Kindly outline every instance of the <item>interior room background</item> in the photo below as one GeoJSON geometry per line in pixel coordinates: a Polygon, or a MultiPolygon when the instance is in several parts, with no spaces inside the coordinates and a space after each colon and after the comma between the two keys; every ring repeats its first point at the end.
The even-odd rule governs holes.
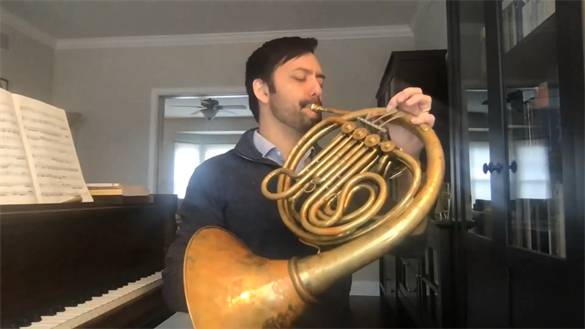
{"type": "MultiPolygon", "coordinates": [[[[57,106],[68,111],[81,113],[82,117],[72,128],[79,159],[87,182],[115,182],[149,187],[152,192],[173,193],[168,187],[161,185],[160,190],[153,190],[156,174],[151,165],[151,114],[153,89],[216,89],[243,88],[245,60],[261,41],[247,41],[225,44],[212,42],[208,44],[186,45],[180,42],[139,46],[81,40],[76,43],[62,42],[32,24],[3,9],[0,13],[0,29],[4,38],[8,37],[9,49],[2,49],[0,66],[3,78],[9,80],[9,91],[23,94],[57,106]]],[[[391,51],[423,49],[447,49],[445,0],[426,0],[419,3],[408,25],[396,25],[389,21],[381,34],[367,33],[358,38],[350,38],[344,28],[319,42],[317,55],[328,77],[324,92],[327,106],[353,110],[376,105],[375,94],[391,51]]],[[[183,119],[167,126],[170,130],[164,133],[170,136],[180,136],[179,131],[204,129],[242,131],[256,126],[253,118],[234,118],[227,130],[224,125],[227,119],[219,118],[209,124],[203,119],[183,119]]],[[[374,263],[355,274],[352,294],[378,296],[378,264],[374,263]]],[[[169,167],[172,156],[158,155],[160,165],[169,167]]],[[[227,136],[225,145],[233,145],[234,136],[227,136]]],[[[324,34],[316,29],[315,36],[324,34]]]]}

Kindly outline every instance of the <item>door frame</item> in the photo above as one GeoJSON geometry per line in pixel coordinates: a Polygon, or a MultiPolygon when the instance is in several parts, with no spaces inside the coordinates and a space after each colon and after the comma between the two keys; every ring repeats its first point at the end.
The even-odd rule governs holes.
{"type": "Polygon", "coordinates": [[[159,156],[162,152],[162,141],[164,129],[164,102],[165,98],[184,96],[199,96],[207,94],[214,94],[218,95],[227,94],[247,94],[244,86],[227,86],[222,87],[188,87],[166,88],[155,88],[151,89],[150,123],[149,136],[148,181],[148,188],[152,193],[156,193],[158,188],[159,156]]]}

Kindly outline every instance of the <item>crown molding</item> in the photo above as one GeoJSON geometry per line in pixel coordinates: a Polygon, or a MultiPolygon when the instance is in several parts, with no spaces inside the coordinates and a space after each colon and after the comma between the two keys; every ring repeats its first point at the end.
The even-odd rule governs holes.
{"type": "Polygon", "coordinates": [[[15,15],[3,8],[0,11],[0,23],[4,24],[28,36],[37,41],[50,47],[55,48],[58,41],[50,35],[43,31],[39,28],[34,25],[15,15]]]}
{"type": "Polygon", "coordinates": [[[403,37],[414,37],[413,29],[408,25],[371,26],[367,27],[341,28],[293,30],[249,32],[221,33],[183,35],[151,36],[95,38],[57,39],[32,24],[2,8],[0,12],[0,22],[46,45],[59,50],[82,49],[117,48],[148,47],[182,46],[224,44],[261,43],[275,38],[287,36],[313,37],[319,40],[332,40],[403,37]]]}
{"type": "Polygon", "coordinates": [[[56,49],[60,50],[81,49],[112,48],[150,47],[183,46],[222,44],[261,43],[275,38],[287,36],[313,37],[319,40],[333,40],[400,37],[414,37],[411,28],[407,25],[395,25],[393,26],[381,26],[346,28],[317,29],[277,31],[253,32],[221,33],[184,35],[152,36],[73,39],[63,39],[57,40],[56,49]]]}

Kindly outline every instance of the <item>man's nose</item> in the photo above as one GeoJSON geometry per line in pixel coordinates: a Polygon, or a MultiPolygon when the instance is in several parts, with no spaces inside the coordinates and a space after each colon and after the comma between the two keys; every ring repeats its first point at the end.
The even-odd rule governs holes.
{"type": "Polygon", "coordinates": [[[313,78],[310,85],[310,93],[311,97],[316,97],[320,98],[322,94],[322,87],[319,81],[315,78],[313,78]]]}

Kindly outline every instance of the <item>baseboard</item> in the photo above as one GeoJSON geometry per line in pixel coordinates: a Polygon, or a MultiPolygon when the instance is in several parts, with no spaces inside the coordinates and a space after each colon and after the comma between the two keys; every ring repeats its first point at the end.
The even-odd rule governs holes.
{"type": "Polygon", "coordinates": [[[378,281],[355,281],[355,279],[352,283],[352,287],[349,295],[356,296],[380,296],[380,290],[378,281]]]}

